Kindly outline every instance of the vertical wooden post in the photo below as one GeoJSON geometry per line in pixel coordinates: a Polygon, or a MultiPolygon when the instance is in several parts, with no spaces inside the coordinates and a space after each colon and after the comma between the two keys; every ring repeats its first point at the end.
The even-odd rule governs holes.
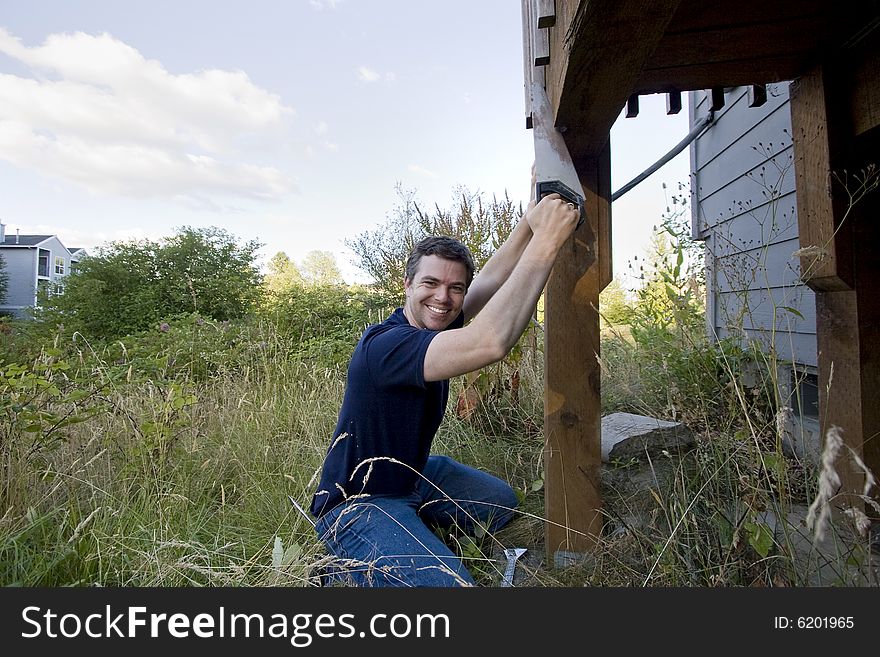
{"type": "MultiPolygon", "coordinates": [[[[601,267],[600,244],[607,236],[610,219],[610,143],[599,156],[576,163],[584,193],[587,219],[570,240],[558,257],[545,292],[545,483],[546,551],[548,564],[563,566],[576,561],[595,546],[602,527],[600,479],[601,455],[601,412],[599,355],[600,351],[598,296],[610,266],[601,267]]],[[[604,256],[610,262],[610,253],[604,256]]]]}
{"type": "MultiPolygon", "coordinates": [[[[792,137],[794,146],[800,246],[814,248],[801,258],[802,278],[816,291],[820,421],[823,432],[838,426],[845,444],[876,474],[880,465],[880,357],[877,353],[880,317],[880,269],[877,242],[880,237],[876,216],[880,203],[871,196],[850,208],[845,188],[832,174],[843,175],[844,169],[855,172],[876,154],[877,138],[870,145],[866,136],[857,141],[846,118],[846,97],[830,89],[831,80],[845,86],[845,71],[818,67],[791,84],[792,137]]],[[[842,487],[835,501],[840,506],[853,506],[868,511],[861,498],[866,477],[844,450],[836,464],[842,487]]]]}

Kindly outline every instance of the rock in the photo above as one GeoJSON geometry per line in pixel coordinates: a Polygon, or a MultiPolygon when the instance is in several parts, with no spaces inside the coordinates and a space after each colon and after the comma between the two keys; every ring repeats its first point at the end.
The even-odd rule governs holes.
{"type": "Polygon", "coordinates": [[[664,450],[671,452],[680,452],[692,446],[697,439],[683,423],[667,421],[640,415],[619,412],[603,416],[601,424],[601,449],[602,461],[607,463],[612,461],[627,462],[632,459],[645,460],[647,452],[652,458],[661,455],[664,450]]]}

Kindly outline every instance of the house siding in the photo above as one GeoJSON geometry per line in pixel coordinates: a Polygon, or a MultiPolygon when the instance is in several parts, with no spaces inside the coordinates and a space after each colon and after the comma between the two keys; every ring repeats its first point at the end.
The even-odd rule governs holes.
{"type": "MultiPolygon", "coordinates": [[[[774,343],[778,359],[814,368],[817,363],[814,292],[801,283],[799,258],[792,254],[799,249],[788,91],[788,83],[768,85],[768,100],[762,107],[748,107],[748,88],[738,87],[726,90],[724,107],[715,113],[715,123],[691,144],[692,198],[692,236],[706,242],[707,328],[711,336],[737,338],[744,344],[757,341],[766,349],[774,343]]],[[[705,91],[688,94],[691,123],[707,115],[709,102],[705,91]]]]}
{"type": "MultiPolygon", "coordinates": [[[[814,291],[802,283],[799,258],[793,254],[799,249],[796,196],[788,89],[788,83],[767,85],[768,99],[762,107],[748,107],[748,88],[738,87],[726,90],[724,107],[714,113],[714,123],[690,146],[692,235],[706,243],[707,330],[715,339],[732,339],[744,346],[758,344],[766,354],[774,345],[776,360],[775,379],[781,405],[791,410],[780,425],[784,443],[799,455],[818,462],[821,441],[817,409],[801,402],[810,398],[809,387],[817,369],[816,308],[814,291]]],[[[708,94],[704,92],[689,93],[690,118],[693,123],[708,114],[708,94]]]]}
{"type": "Polygon", "coordinates": [[[52,236],[33,246],[0,246],[0,251],[5,261],[8,278],[6,296],[0,303],[0,312],[20,317],[25,316],[27,310],[36,304],[38,280],[46,280],[56,284],[61,282],[70,272],[71,264],[71,254],[56,236],[52,236]],[[37,276],[40,251],[48,252],[48,277],[37,276]],[[55,257],[61,258],[64,274],[55,273],[55,257]]]}
{"type": "Polygon", "coordinates": [[[26,308],[35,305],[35,286],[37,266],[37,250],[29,248],[6,248],[0,251],[4,257],[8,279],[7,289],[5,298],[0,305],[0,311],[11,312],[17,315],[26,308]]]}

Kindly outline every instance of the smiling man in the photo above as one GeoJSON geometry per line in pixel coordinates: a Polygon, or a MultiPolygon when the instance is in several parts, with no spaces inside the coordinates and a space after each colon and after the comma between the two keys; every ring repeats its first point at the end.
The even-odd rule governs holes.
{"type": "Polygon", "coordinates": [[[431,529],[455,525],[469,533],[479,524],[491,533],[509,521],[518,502],[514,491],[505,481],[444,456],[430,455],[431,445],[447,406],[450,379],[501,360],[513,347],[528,324],[559,250],[577,226],[578,210],[553,194],[530,206],[504,243],[492,256],[475,279],[473,258],[465,246],[450,237],[428,237],[417,244],[407,261],[404,284],[406,300],[385,322],[366,328],[349,362],[347,385],[336,428],[311,506],[319,536],[338,561],[334,576],[359,586],[469,586],[475,582],[460,560],[431,529]]]}

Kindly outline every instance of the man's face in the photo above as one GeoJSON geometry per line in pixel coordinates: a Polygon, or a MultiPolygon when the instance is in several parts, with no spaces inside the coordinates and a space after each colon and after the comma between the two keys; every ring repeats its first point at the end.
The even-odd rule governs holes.
{"type": "Polygon", "coordinates": [[[443,330],[458,316],[461,310],[466,291],[466,279],[467,271],[465,265],[459,262],[445,259],[435,255],[428,255],[421,258],[414,278],[405,280],[406,302],[404,308],[404,312],[410,324],[419,328],[425,328],[433,330],[443,330]]]}

